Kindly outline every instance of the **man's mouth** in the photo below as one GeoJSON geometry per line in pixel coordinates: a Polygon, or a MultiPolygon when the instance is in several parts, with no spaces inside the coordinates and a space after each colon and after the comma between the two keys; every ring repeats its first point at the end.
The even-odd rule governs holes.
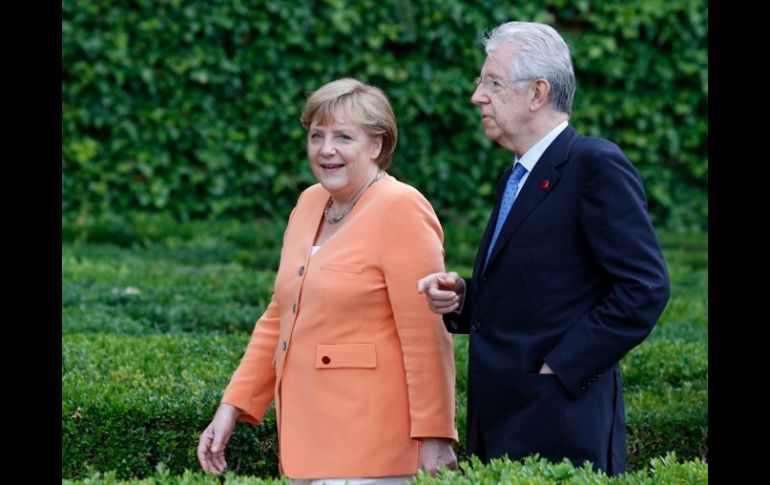
{"type": "Polygon", "coordinates": [[[341,168],[345,166],[344,164],[335,164],[323,163],[319,165],[322,169],[329,170],[335,170],[341,168]]]}

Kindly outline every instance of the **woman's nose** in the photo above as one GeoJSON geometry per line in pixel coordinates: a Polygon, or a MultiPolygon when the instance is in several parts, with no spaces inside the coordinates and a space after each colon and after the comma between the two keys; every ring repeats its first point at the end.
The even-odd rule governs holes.
{"type": "Polygon", "coordinates": [[[335,149],[333,144],[331,140],[325,139],[322,144],[321,149],[321,153],[324,155],[332,155],[335,153],[335,149]]]}

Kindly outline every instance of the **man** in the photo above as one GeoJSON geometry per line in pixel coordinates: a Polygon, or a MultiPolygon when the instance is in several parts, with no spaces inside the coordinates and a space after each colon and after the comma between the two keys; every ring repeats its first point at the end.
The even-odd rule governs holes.
{"type": "Polygon", "coordinates": [[[568,123],[576,84],[569,49],[557,32],[546,24],[510,22],[497,27],[484,41],[487,56],[470,101],[479,106],[486,137],[514,153],[514,165],[503,173],[497,188],[497,202],[481,242],[471,279],[462,279],[455,273],[433,273],[418,281],[418,291],[425,294],[432,311],[442,314],[449,332],[470,334],[468,385],[467,450],[485,461],[505,454],[515,460],[535,452],[555,462],[567,458],[577,467],[586,460],[612,476],[624,472],[626,463],[624,408],[619,360],[650,333],[670,295],[668,275],[661,250],[648,216],[642,182],[636,170],[613,142],[579,135],[568,123]]]}

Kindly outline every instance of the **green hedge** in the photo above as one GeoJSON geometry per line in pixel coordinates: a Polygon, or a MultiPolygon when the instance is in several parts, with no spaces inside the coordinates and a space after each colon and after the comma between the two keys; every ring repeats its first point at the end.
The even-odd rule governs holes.
{"type": "MultiPolygon", "coordinates": [[[[172,334],[137,337],[102,334],[73,334],[63,336],[62,375],[62,447],[63,477],[82,478],[90,466],[94,470],[116,470],[120,477],[143,476],[150,474],[157,463],[166,463],[174,473],[196,468],[195,450],[198,436],[212,416],[223,390],[248,341],[248,335],[231,336],[172,334]]],[[[629,438],[629,469],[640,469],[652,458],[673,451],[687,459],[704,456],[707,433],[707,392],[702,377],[705,373],[706,359],[692,359],[694,369],[688,376],[693,382],[676,386],[681,380],[664,362],[681,360],[684,355],[653,350],[644,354],[651,359],[659,358],[658,364],[636,368],[638,360],[623,362],[628,373],[640,381],[631,384],[626,394],[629,438]]],[[[277,473],[275,414],[271,410],[264,426],[239,425],[227,453],[230,465],[236,472],[266,476],[277,473]]],[[[462,360],[467,354],[461,346],[458,350],[458,429],[464,438],[465,366],[462,360]]],[[[679,346],[675,351],[703,353],[698,346],[679,346]]],[[[465,458],[464,442],[457,446],[459,457],[465,458]]],[[[665,342],[657,342],[650,346],[665,349],[665,342]]]]}
{"type": "MultiPolygon", "coordinates": [[[[673,453],[660,458],[652,459],[645,469],[611,478],[600,472],[595,472],[587,467],[576,468],[567,462],[554,464],[535,456],[514,462],[507,459],[496,459],[485,465],[474,459],[461,463],[458,471],[442,470],[437,477],[432,477],[421,471],[412,483],[418,485],[458,485],[462,484],[477,485],[496,485],[502,483],[511,483],[533,485],[564,484],[587,485],[600,484],[623,485],[656,485],[661,483],[694,484],[708,483],[708,464],[698,460],[680,462],[673,453]]],[[[160,463],[154,474],[144,479],[120,480],[114,471],[105,473],[94,472],[82,480],[62,480],[64,485],[217,485],[223,482],[234,485],[273,485],[290,483],[286,478],[263,478],[240,475],[229,471],[219,477],[208,474],[186,470],[180,475],[172,475],[168,467],[160,463]]]]}
{"type": "MultiPolygon", "coordinates": [[[[248,342],[248,336],[209,336],[173,335],[134,337],[95,334],[63,337],[62,375],[62,477],[81,478],[89,467],[96,470],[116,470],[120,477],[151,475],[156,463],[165,463],[176,472],[196,467],[195,452],[199,435],[211,419],[227,382],[248,342]]],[[[263,426],[238,425],[228,448],[228,462],[232,468],[266,476],[277,473],[277,449],[274,411],[270,410],[263,426]]]]}
{"type": "MultiPolygon", "coordinates": [[[[270,294],[284,222],[256,221],[245,225],[231,220],[175,222],[168,215],[144,215],[128,218],[100,217],[63,227],[62,267],[63,331],[62,471],[65,478],[87,477],[97,471],[115,470],[120,477],[152,475],[156,463],[167,463],[174,473],[197,468],[194,453],[198,435],[213,414],[222,390],[245,347],[254,323],[270,294]]],[[[707,237],[680,235],[665,232],[660,235],[672,277],[672,299],[650,338],[623,359],[628,422],[629,467],[639,471],[653,458],[672,450],[685,459],[705,456],[708,428],[708,326],[708,250],[707,237]]],[[[276,472],[274,415],[270,412],[265,426],[239,425],[230,448],[229,463],[240,472],[268,476],[276,472]]],[[[466,224],[461,226],[445,225],[448,267],[469,273],[479,229],[466,224]]],[[[454,336],[457,371],[457,424],[464,439],[467,374],[467,336],[454,336]]],[[[456,447],[459,457],[466,458],[463,441],[456,447]]]]}
{"type": "MultiPolygon", "coordinates": [[[[142,260],[166,260],[197,265],[213,262],[234,262],[259,269],[273,269],[277,267],[286,221],[263,218],[240,221],[229,218],[217,218],[179,222],[168,214],[134,213],[117,215],[109,213],[74,219],[63,217],[61,234],[63,243],[92,244],[95,252],[109,252],[111,256],[119,254],[119,248],[138,250],[142,260]]],[[[672,277],[695,270],[707,271],[708,266],[708,233],[680,234],[660,229],[658,233],[672,277]]],[[[467,217],[455,216],[441,221],[444,233],[447,265],[472,268],[486,221],[474,222],[467,217]]],[[[704,286],[708,282],[697,274],[690,284],[704,286]]]]}
{"type": "MultiPolygon", "coordinates": [[[[686,383],[682,388],[666,387],[639,392],[625,392],[625,399],[627,422],[627,435],[628,467],[632,470],[638,469],[654,457],[662,456],[667,451],[673,451],[689,460],[695,458],[706,459],[708,450],[708,389],[695,389],[686,383]]],[[[670,356],[675,359],[680,356],[670,356]]]]}
{"type": "MultiPolygon", "coordinates": [[[[119,255],[121,249],[141,250],[141,259],[148,261],[164,260],[197,265],[215,262],[229,263],[234,262],[250,267],[275,270],[278,266],[283,233],[286,226],[286,220],[254,219],[245,222],[226,218],[184,221],[180,223],[167,214],[129,213],[120,215],[108,214],[74,219],[62,218],[62,242],[81,245],[90,244],[95,254],[112,257],[119,255]]],[[[480,240],[485,226],[478,223],[474,224],[467,218],[454,218],[443,223],[448,264],[460,264],[470,269],[473,265],[480,240]]]]}
{"type": "Polygon", "coordinates": [[[127,1],[63,0],[62,5],[62,211],[68,218],[134,210],[167,213],[179,219],[232,215],[245,220],[257,215],[285,219],[301,188],[315,182],[304,158],[305,135],[298,120],[305,97],[321,84],[343,76],[354,76],[383,88],[395,107],[401,134],[392,174],[422,190],[443,218],[462,213],[475,221],[485,220],[492,205],[495,180],[512,156],[483,138],[476,108],[468,101],[484,56],[479,41],[483,32],[507,20],[533,20],[553,24],[572,47],[578,86],[572,122],[583,133],[605,137],[619,144],[643,176],[657,225],[707,228],[708,7],[705,0],[638,1],[608,2],[461,0],[356,0],[301,1],[243,0],[143,0],[127,1]]]}
{"type": "MultiPolygon", "coordinates": [[[[662,392],[668,389],[686,388],[691,391],[707,391],[708,381],[708,341],[663,340],[655,339],[646,341],[629,352],[621,361],[622,375],[626,394],[643,391],[662,392]]],[[[467,390],[467,381],[468,337],[464,335],[453,335],[457,374],[457,390],[467,390]]]]}
{"type": "Polygon", "coordinates": [[[62,270],[62,328],[67,332],[112,330],[116,333],[140,334],[154,332],[195,331],[216,331],[249,333],[269,301],[272,291],[275,271],[261,271],[249,270],[236,263],[219,263],[197,266],[160,261],[134,259],[126,256],[126,251],[105,252],[88,248],[89,258],[82,258],[63,249],[62,270]]]}
{"type": "MultiPolygon", "coordinates": [[[[284,222],[258,221],[239,223],[231,220],[175,222],[168,216],[139,215],[127,218],[101,217],[82,224],[63,224],[62,273],[62,326],[65,331],[112,331],[118,333],[140,334],[148,332],[195,331],[249,332],[269,300],[280,251],[284,222]]],[[[708,324],[708,255],[706,237],[679,237],[664,231],[661,235],[672,281],[672,297],[650,339],[706,340],[708,324]]],[[[469,276],[482,228],[464,225],[445,225],[445,244],[448,269],[469,276]]]]}
{"type": "MultiPolygon", "coordinates": [[[[666,451],[673,451],[689,459],[697,457],[705,459],[707,450],[708,424],[708,342],[704,338],[698,341],[652,339],[635,348],[621,361],[624,383],[624,393],[626,406],[628,463],[630,469],[639,469],[652,458],[663,455],[666,451]]],[[[465,440],[468,340],[467,336],[454,336],[457,377],[457,420],[460,439],[457,449],[460,456],[466,457],[465,440]]]]}
{"type": "Polygon", "coordinates": [[[707,387],[708,373],[708,344],[706,340],[692,342],[678,339],[668,340],[658,340],[647,341],[630,351],[621,361],[621,366],[625,389],[630,390],[650,388],[665,385],[680,387],[687,385],[692,385],[698,390],[703,390],[707,387]]]}

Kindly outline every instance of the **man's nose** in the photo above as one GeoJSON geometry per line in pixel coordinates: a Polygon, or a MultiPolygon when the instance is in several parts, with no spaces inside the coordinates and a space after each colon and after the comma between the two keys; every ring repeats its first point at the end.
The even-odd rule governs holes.
{"type": "Polygon", "coordinates": [[[483,88],[483,84],[479,84],[474,91],[470,99],[473,104],[479,105],[484,103],[488,101],[488,97],[483,88]]]}

